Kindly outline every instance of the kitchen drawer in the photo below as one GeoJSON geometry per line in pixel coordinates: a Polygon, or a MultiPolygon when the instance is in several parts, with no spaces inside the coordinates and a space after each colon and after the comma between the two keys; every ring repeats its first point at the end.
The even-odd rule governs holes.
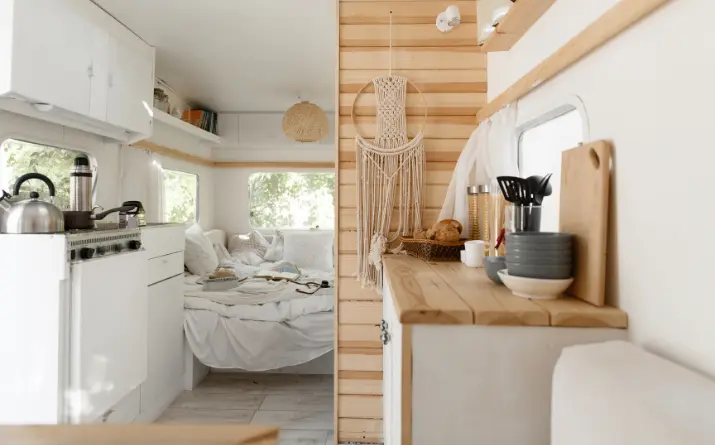
{"type": "Polygon", "coordinates": [[[153,226],[142,228],[142,242],[143,246],[148,253],[150,258],[154,258],[178,252],[183,252],[185,248],[185,233],[186,227],[183,225],[169,225],[163,226],[153,226]]]}
{"type": "Polygon", "coordinates": [[[122,424],[131,423],[140,415],[141,395],[140,387],[137,387],[111,409],[93,423],[122,424]]]}
{"type": "Polygon", "coordinates": [[[184,269],[184,252],[178,252],[171,254],[162,256],[148,260],[148,284],[149,286],[172,277],[182,274],[184,269]]]}

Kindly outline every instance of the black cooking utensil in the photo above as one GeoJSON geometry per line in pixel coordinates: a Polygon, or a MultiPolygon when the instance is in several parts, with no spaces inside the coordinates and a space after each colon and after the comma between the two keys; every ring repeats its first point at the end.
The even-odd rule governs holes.
{"type": "Polygon", "coordinates": [[[552,173],[541,179],[537,185],[533,194],[533,201],[535,205],[541,205],[545,196],[550,196],[552,192],[552,189],[549,183],[552,173]]]}
{"type": "Polygon", "coordinates": [[[523,205],[525,193],[524,188],[524,183],[522,178],[509,176],[499,176],[497,180],[504,197],[508,202],[515,204],[523,205]]]}

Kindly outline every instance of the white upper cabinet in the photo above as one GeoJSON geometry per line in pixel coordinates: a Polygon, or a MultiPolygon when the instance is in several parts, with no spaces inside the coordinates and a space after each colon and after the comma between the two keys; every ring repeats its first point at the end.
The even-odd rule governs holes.
{"type": "Polygon", "coordinates": [[[154,75],[154,49],[139,38],[89,0],[0,0],[0,107],[12,111],[127,142],[133,142],[151,136],[154,75]]]}

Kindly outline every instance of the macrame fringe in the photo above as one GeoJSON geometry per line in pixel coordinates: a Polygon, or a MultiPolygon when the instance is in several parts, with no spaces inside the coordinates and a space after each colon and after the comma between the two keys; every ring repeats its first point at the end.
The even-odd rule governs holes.
{"type": "Polygon", "coordinates": [[[364,287],[376,288],[381,293],[382,285],[382,256],[387,250],[389,245],[401,236],[411,236],[415,230],[422,228],[422,199],[425,159],[422,131],[412,141],[408,141],[405,107],[406,101],[407,79],[398,76],[378,77],[373,80],[377,102],[377,129],[374,141],[368,142],[360,136],[356,136],[358,192],[357,206],[358,232],[358,266],[357,277],[364,287]],[[390,228],[397,199],[398,224],[396,233],[390,236],[390,228]]]}

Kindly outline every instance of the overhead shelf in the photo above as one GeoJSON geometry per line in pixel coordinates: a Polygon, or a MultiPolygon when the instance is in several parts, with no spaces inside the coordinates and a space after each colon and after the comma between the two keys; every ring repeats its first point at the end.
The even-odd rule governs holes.
{"type": "Polygon", "coordinates": [[[158,121],[182,131],[192,136],[209,142],[215,144],[220,144],[221,140],[220,136],[213,134],[164,112],[155,108],[154,109],[154,120],[158,121]]]}
{"type": "Polygon", "coordinates": [[[489,37],[482,46],[483,52],[492,52],[507,51],[512,48],[545,12],[551,7],[555,0],[517,0],[507,14],[496,27],[495,31],[489,37]]]}

